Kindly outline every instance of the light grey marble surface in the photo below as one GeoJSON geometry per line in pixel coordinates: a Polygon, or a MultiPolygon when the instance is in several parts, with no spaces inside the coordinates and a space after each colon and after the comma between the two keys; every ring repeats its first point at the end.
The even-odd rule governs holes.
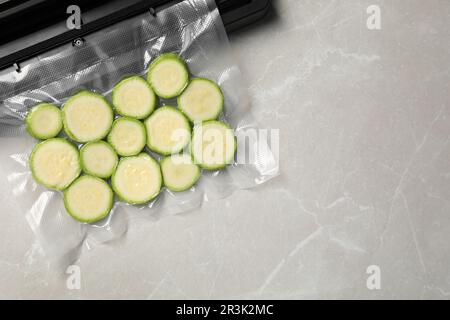
{"type": "Polygon", "coordinates": [[[450,2],[441,0],[367,1],[275,0],[276,16],[231,36],[232,46],[252,99],[253,113],[263,128],[280,128],[280,177],[250,191],[240,191],[221,201],[205,203],[201,209],[187,214],[142,224],[135,219],[123,240],[90,250],[85,249],[78,264],[82,273],[81,290],[67,290],[65,276],[50,269],[41,255],[39,247],[22,214],[14,211],[14,204],[1,196],[0,251],[0,298],[137,298],[141,299],[190,298],[450,298],[450,94],[450,2]],[[366,8],[374,3],[381,8],[381,30],[368,30],[366,8]],[[381,289],[368,290],[366,268],[371,265],[380,266],[381,289]]]}

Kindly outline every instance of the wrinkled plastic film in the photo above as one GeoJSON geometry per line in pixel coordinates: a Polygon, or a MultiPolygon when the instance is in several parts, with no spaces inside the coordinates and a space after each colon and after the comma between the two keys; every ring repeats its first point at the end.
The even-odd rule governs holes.
{"type": "MultiPolygon", "coordinates": [[[[253,141],[252,145],[238,144],[238,151],[253,152],[252,162],[235,163],[220,171],[208,172],[204,170],[198,183],[189,190],[177,193],[164,189],[154,201],[142,206],[133,206],[117,201],[110,215],[100,222],[90,225],[77,222],[66,213],[60,192],[45,189],[33,180],[28,165],[28,157],[37,141],[26,133],[24,119],[28,111],[39,102],[48,102],[61,106],[72,95],[81,89],[87,89],[103,94],[111,102],[111,90],[124,76],[138,74],[144,76],[149,64],[159,55],[166,52],[177,52],[186,60],[192,75],[212,79],[220,85],[225,97],[225,106],[221,120],[228,122],[239,136],[257,128],[251,117],[249,101],[243,88],[239,69],[233,61],[228,40],[218,11],[213,0],[187,0],[163,10],[153,17],[149,12],[119,23],[86,37],[83,47],[74,47],[69,44],[50,51],[23,64],[19,73],[12,69],[0,71],[0,149],[1,173],[0,190],[7,201],[11,201],[19,212],[24,212],[27,220],[50,260],[66,265],[76,260],[85,241],[103,243],[118,238],[126,232],[129,218],[138,217],[157,219],[166,214],[175,214],[192,210],[201,206],[203,201],[210,201],[226,197],[238,189],[249,188],[264,182],[278,174],[277,160],[270,151],[261,153],[257,150],[268,149],[268,141],[262,140],[253,141]]],[[[176,105],[176,101],[160,99],[160,104],[176,105]]],[[[159,155],[148,152],[159,161],[159,155]]]]}

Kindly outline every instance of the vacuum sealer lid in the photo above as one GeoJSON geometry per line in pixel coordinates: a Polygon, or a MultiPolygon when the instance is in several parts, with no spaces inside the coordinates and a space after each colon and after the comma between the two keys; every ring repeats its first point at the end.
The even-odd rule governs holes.
{"type": "MultiPolygon", "coordinates": [[[[115,23],[150,10],[151,7],[155,12],[174,3],[182,1],[163,0],[40,0],[0,0],[0,30],[8,30],[0,34],[0,70],[19,63],[61,45],[69,43],[86,35],[104,28],[115,23]],[[66,20],[69,16],[66,8],[73,4],[77,4],[81,8],[82,25],[81,29],[68,30],[66,26],[66,20]]],[[[270,0],[215,0],[227,31],[232,31],[265,16],[270,7],[270,0]]]]}

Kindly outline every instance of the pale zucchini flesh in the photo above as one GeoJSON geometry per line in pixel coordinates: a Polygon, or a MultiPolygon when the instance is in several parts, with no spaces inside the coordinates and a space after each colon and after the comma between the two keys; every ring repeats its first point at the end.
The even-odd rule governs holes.
{"type": "Polygon", "coordinates": [[[205,169],[212,170],[222,169],[233,161],[236,150],[236,140],[232,129],[226,124],[222,122],[214,120],[210,120],[194,127],[191,148],[191,153],[196,164],[205,169]]]}
{"type": "Polygon", "coordinates": [[[123,116],[131,117],[137,119],[143,119],[149,116],[153,111],[156,105],[157,100],[156,95],[147,81],[138,76],[132,76],[122,80],[113,88],[112,97],[113,104],[117,113],[123,116]]]}
{"type": "MultiPolygon", "coordinates": [[[[137,75],[124,78],[115,85],[112,91],[111,104],[101,95],[87,90],[81,91],[69,98],[62,108],[48,103],[39,103],[25,117],[26,128],[33,137],[44,141],[36,145],[29,158],[29,164],[34,179],[40,184],[50,189],[64,191],[64,204],[68,213],[76,220],[86,223],[93,223],[108,216],[114,204],[114,195],[125,202],[136,205],[145,204],[158,196],[163,185],[170,191],[179,192],[188,190],[198,182],[203,170],[219,170],[232,163],[236,152],[236,139],[232,129],[226,124],[216,120],[224,109],[224,95],[219,86],[213,81],[203,78],[191,79],[186,62],[178,54],[166,53],[156,58],[150,65],[145,79],[137,75]],[[157,108],[158,97],[177,102],[178,107],[164,106],[157,108]],[[152,151],[164,156],[160,163],[147,153],[142,153],[146,145],[152,151]],[[63,129],[69,139],[55,138],[63,129]],[[79,151],[69,140],[77,142],[82,145],[79,151]],[[122,117],[114,120],[115,113],[122,117]],[[189,149],[190,154],[181,153],[189,149]],[[104,181],[110,178],[111,183],[104,181]]],[[[163,100],[163,104],[171,102],[163,100]]]]}
{"type": "Polygon", "coordinates": [[[81,167],[79,157],[79,153],[76,147],[67,141],[61,138],[53,138],[44,141],[36,145],[31,154],[29,161],[29,163],[33,177],[38,183],[50,189],[59,190],[63,190],[69,186],[79,175],[81,171],[81,167]]]}
{"type": "Polygon", "coordinates": [[[104,141],[98,141],[85,144],[80,150],[80,156],[81,164],[83,171],[87,174],[101,178],[106,179],[110,177],[113,173],[117,165],[118,161],[118,156],[114,150],[111,145],[104,141]]]}
{"type": "Polygon", "coordinates": [[[176,108],[169,106],[165,106],[156,110],[145,122],[147,134],[147,146],[153,151],[163,155],[175,154],[181,151],[184,147],[188,145],[191,137],[191,128],[189,122],[183,114],[176,108]]]}
{"type": "Polygon", "coordinates": [[[92,223],[100,220],[106,217],[110,212],[113,205],[113,192],[108,184],[102,179],[89,175],[85,175],[74,181],[64,193],[64,202],[67,212],[75,219],[81,222],[92,223]]]}
{"type": "Polygon", "coordinates": [[[187,190],[193,186],[197,181],[200,178],[201,172],[200,168],[195,164],[189,154],[177,154],[162,159],[160,164],[163,177],[164,184],[169,190],[178,192],[187,190]]]}
{"type": "Polygon", "coordinates": [[[87,91],[83,91],[71,97],[64,105],[63,110],[64,129],[68,136],[73,140],[82,143],[100,140],[107,136],[111,128],[113,120],[113,111],[111,107],[104,97],[95,93],[87,91]]]}
{"type": "Polygon", "coordinates": [[[160,97],[167,99],[174,98],[181,94],[188,84],[189,78],[189,72],[186,64],[178,55],[171,53],[167,53],[161,55],[152,62],[149,68],[147,79],[156,94],[160,97]]]}
{"type": "Polygon", "coordinates": [[[187,117],[194,123],[216,119],[223,110],[224,100],[223,94],[219,86],[211,80],[203,78],[194,78],[189,84],[182,94],[178,98],[178,106],[187,117]]]}
{"type": "Polygon", "coordinates": [[[162,184],[162,177],[159,165],[157,161],[147,154],[143,153],[139,155],[131,157],[126,157],[121,159],[112,178],[112,186],[117,195],[126,202],[132,204],[143,204],[148,202],[154,198],[159,194],[162,184]]]}
{"type": "Polygon", "coordinates": [[[43,140],[55,137],[59,134],[62,129],[63,125],[62,116],[61,110],[56,106],[52,104],[48,103],[40,103],[33,108],[27,115],[26,119],[25,119],[27,131],[35,138],[43,140]]]}
{"type": "Polygon", "coordinates": [[[133,118],[126,117],[122,117],[115,120],[112,127],[111,131],[108,136],[108,141],[120,156],[131,156],[139,154],[144,148],[146,144],[146,130],[144,124],[140,121],[133,118]]]}

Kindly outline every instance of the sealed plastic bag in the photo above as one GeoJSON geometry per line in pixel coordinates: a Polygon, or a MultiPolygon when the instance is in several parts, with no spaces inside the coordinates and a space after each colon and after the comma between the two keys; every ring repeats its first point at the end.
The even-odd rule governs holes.
{"type": "MultiPolygon", "coordinates": [[[[228,196],[237,189],[248,188],[267,181],[278,173],[277,161],[270,151],[267,138],[250,139],[258,129],[251,118],[249,102],[241,85],[240,72],[231,57],[229,43],[218,11],[213,1],[201,0],[188,0],[167,8],[153,16],[149,12],[124,21],[86,37],[83,47],[64,46],[53,50],[24,63],[20,73],[12,69],[0,71],[0,151],[1,173],[4,177],[0,191],[17,204],[19,211],[23,211],[32,229],[50,260],[66,265],[76,260],[84,241],[104,243],[125,234],[129,217],[139,216],[158,218],[165,214],[174,214],[191,210],[200,206],[204,202],[228,196]],[[125,76],[138,74],[144,76],[149,64],[159,55],[166,52],[177,52],[187,61],[190,71],[194,76],[212,79],[220,85],[225,97],[225,107],[221,118],[232,126],[238,139],[238,154],[243,158],[223,170],[211,172],[204,171],[198,183],[189,190],[177,193],[164,189],[158,197],[147,205],[133,206],[117,201],[109,216],[98,223],[84,224],[76,221],[66,213],[60,192],[45,189],[33,180],[28,164],[29,155],[37,141],[26,133],[24,119],[28,111],[39,102],[48,102],[61,106],[72,95],[81,89],[91,90],[103,95],[111,101],[111,91],[115,84],[125,76]]],[[[175,100],[162,100],[161,104],[177,105],[175,100]]],[[[158,159],[158,154],[151,154],[158,159]]]]}

